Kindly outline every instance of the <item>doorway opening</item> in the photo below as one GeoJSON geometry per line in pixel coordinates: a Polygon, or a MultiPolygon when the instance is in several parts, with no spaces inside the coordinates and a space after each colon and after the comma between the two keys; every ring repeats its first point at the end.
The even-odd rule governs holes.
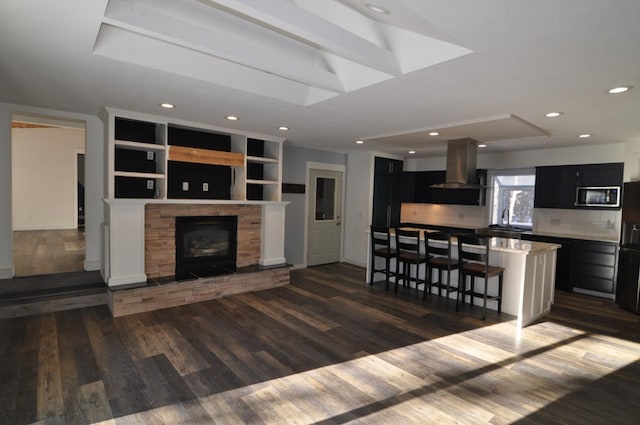
{"type": "Polygon", "coordinates": [[[13,260],[15,277],[74,272],[81,272],[85,270],[84,191],[85,123],[59,118],[13,114],[12,119],[11,148],[12,184],[13,260]]]}

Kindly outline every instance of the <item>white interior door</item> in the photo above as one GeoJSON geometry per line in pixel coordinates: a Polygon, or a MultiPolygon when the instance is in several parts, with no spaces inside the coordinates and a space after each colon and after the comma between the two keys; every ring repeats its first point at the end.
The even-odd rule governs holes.
{"type": "Polygon", "coordinates": [[[340,245],[342,224],[341,219],[342,185],[343,172],[337,171],[309,169],[309,200],[307,266],[338,262],[340,258],[340,245]]]}

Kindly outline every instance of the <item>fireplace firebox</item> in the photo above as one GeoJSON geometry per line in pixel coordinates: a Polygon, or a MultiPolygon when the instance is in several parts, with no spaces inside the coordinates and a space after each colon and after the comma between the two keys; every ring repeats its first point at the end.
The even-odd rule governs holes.
{"type": "Polygon", "coordinates": [[[234,273],[236,269],[237,241],[237,216],[178,216],[176,220],[176,280],[183,280],[218,275],[234,273]]]}

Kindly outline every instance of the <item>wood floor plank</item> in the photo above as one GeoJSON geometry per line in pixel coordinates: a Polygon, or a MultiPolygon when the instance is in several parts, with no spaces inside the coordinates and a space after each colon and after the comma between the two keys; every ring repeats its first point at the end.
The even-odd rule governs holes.
{"type": "Polygon", "coordinates": [[[59,358],[57,330],[55,320],[53,314],[47,314],[42,317],[41,326],[42,326],[38,359],[38,372],[37,415],[38,419],[42,419],[59,416],[63,410],[63,397],[59,358]]]}
{"type": "Polygon", "coordinates": [[[517,332],[511,316],[491,314],[483,322],[480,309],[461,308],[457,313],[452,302],[433,295],[424,302],[412,290],[384,291],[384,284],[364,285],[364,269],[346,264],[334,264],[293,271],[289,286],[190,305],[113,319],[105,306],[0,321],[0,380],[0,423],[99,423],[110,424],[171,423],[271,424],[294,423],[335,424],[355,423],[410,424],[438,423],[485,424],[628,424],[637,421],[637,396],[640,392],[640,316],[618,309],[611,301],[575,294],[558,293],[552,312],[537,323],[517,332]]]}

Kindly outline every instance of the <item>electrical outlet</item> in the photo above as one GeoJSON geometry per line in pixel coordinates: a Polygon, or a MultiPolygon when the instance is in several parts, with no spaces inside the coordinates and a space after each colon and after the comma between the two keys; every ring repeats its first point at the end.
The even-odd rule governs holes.
{"type": "Polygon", "coordinates": [[[148,151],[147,154],[147,160],[154,160],[154,152],[152,151],[148,151]]]}
{"type": "Polygon", "coordinates": [[[154,189],[154,181],[152,180],[147,180],[146,183],[147,189],[150,190],[154,189]]]}
{"type": "Polygon", "coordinates": [[[182,190],[184,191],[188,191],[189,189],[189,182],[185,181],[183,182],[182,183],[182,190]]]}
{"type": "Polygon", "coordinates": [[[202,190],[203,192],[207,192],[209,189],[209,184],[205,182],[202,185],[202,190]]]}

